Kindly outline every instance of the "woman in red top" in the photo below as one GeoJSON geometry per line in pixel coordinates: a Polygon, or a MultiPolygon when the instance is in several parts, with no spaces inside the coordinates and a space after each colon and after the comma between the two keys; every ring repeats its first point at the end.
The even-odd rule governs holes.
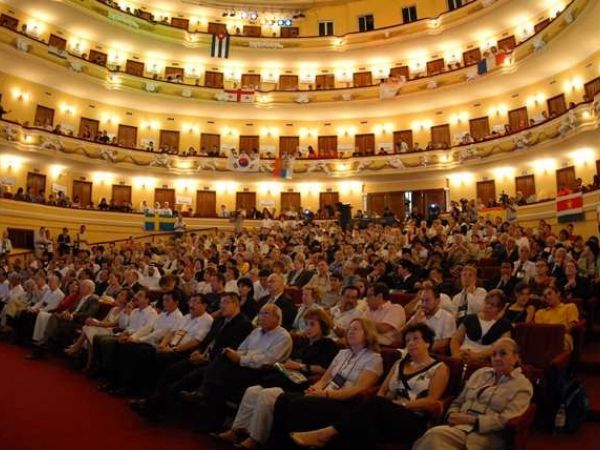
{"type": "Polygon", "coordinates": [[[68,288],[68,293],[63,299],[54,312],[55,313],[61,313],[65,311],[76,308],[79,302],[80,298],[79,290],[80,288],[78,280],[74,280],[69,283],[68,288]]]}

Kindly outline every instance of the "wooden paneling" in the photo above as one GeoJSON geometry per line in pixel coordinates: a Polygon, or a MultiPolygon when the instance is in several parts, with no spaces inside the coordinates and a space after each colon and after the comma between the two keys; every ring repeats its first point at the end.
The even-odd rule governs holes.
{"type": "Polygon", "coordinates": [[[435,148],[446,148],[450,147],[451,142],[450,131],[450,127],[447,123],[442,125],[439,125],[431,127],[431,140],[435,148]]]}
{"type": "Polygon", "coordinates": [[[435,60],[429,61],[427,63],[427,73],[429,76],[438,74],[444,71],[444,69],[445,63],[443,58],[440,58],[435,60]]]}
{"type": "Polygon", "coordinates": [[[256,90],[260,89],[261,82],[261,78],[260,74],[242,74],[241,79],[241,85],[243,88],[247,88],[256,90]]]}
{"type": "Polygon", "coordinates": [[[54,126],[54,120],[55,110],[41,105],[36,105],[36,112],[34,121],[34,125],[43,127],[48,126],[54,126]]]}
{"type": "Polygon", "coordinates": [[[36,196],[40,191],[45,192],[46,190],[46,175],[32,172],[28,172],[27,177],[27,183],[26,185],[27,189],[31,188],[31,192],[36,196]]]}
{"type": "Polygon", "coordinates": [[[171,24],[173,27],[180,28],[186,30],[190,29],[189,28],[189,20],[184,18],[178,18],[172,17],[171,20],[171,24]]]}
{"type": "Polygon", "coordinates": [[[244,151],[249,154],[255,150],[258,151],[260,147],[259,146],[259,136],[251,136],[247,135],[245,136],[241,135],[239,138],[239,150],[244,151]]]}
{"type": "Polygon", "coordinates": [[[396,216],[402,220],[406,216],[405,205],[404,191],[393,191],[388,193],[387,194],[386,201],[386,205],[396,216]]]}
{"type": "Polygon", "coordinates": [[[243,35],[249,37],[261,37],[261,26],[244,25],[243,28],[243,35]]]}
{"type": "Polygon", "coordinates": [[[477,199],[482,201],[484,205],[491,201],[495,201],[496,197],[495,180],[491,180],[487,181],[483,181],[477,182],[476,190],[477,194],[477,199]]]}
{"type": "Polygon", "coordinates": [[[1,14],[0,17],[0,26],[8,28],[16,31],[18,27],[19,21],[19,20],[11,16],[5,14],[1,14]]]}
{"type": "Polygon", "coordinates": [[[373,85],[372,80],[372,73],[369,71],[365,71],[363,72],[358,72],[353,74],[353,86],[356,87],[364,87],[373,85]]]}
{"type": "Polygon", "coordinates": [[[337,148],[338,144],[338,140],[337,136],[318,136],[318,156],[321,158],[333,158],[337,157],[338,153],[337,148]]]}
{"type": "Polygon", "coordinates": [[[574,165],[560,169],[556,170],[556,179],[557,191],[563,189],[572,189],[575,184],[576,176],[575,169],[574,165]]]}
{"type": "Polygon", "coordinates": [[[119,146],[130,148],[137,148],[137,127],[127,125],[119,124],[118,129],[118,133],[117,142],[119,146]]]}
{"type": "Polygon", "coordinates": [[[127,59],[125,67],[125,72],[132,75],[137,76],[143,76],[144,72],[144,63],[131,60],[127,59]]]}
{"type": "Polygon", "coordinates": [[[548,115],[551,117],[558,116],[566,112],[567,108],[565,96],[564,94],[560,94],[547,100],[548,111],[548,115]]]}
{"type": "Polygon", "coordinates": [[[211,34],[227,34],[227,31],[226,24],[221,23],[209,22],[208,27],[208,33],[211,34]]]}
{"type": "Polygon", "coordinates": [[[88,60],[92,63],[103,66],[106,66],[107,62],[107,54],[104,53],[97,50],[91,49],[89,53],[88,60]]]}
{"type": "Polygon", "coordinates": [[[223,89],[223,73],[219,72],[209,71],[205,71],[205,78],[204,83],[205,87],[216,88],[223,89]]]}
{"type": "Polygon", "coordinates": [[[220,134],[201,133],[200,144],[201,149],[207,152],[216,150],[220,154],[220,134]]]}
{"type": "Polygon", "coordinates": [[[339,203],[339,192],[321,192],[319,199],[319,207],[322,211],[327,206],[333,207],[334,212],[336,209],[336,204],[339,203]]]}
{"type": "Polygon", "coordinates": [[[390,73],[389,76],[392,77],[400,79],[403,77],[407,80],[409,79],[409,75],[410,71],[408,66],[401,66],[399,67],[394,67],[390,69],[390,73]]]}
{"type": "Polygon", "coordinates": [[[516,40],[514,35],[512,35],[497,41],[497,45],[498,49],[503,49],[507,52],[509,52],[513,50],[516,46],[516,40]]]}
{"type": "Polygon", "coordinates": [[[280,37],[285,38],[297,38],[299,35],[299,28],[297,27],[282,27],[280,30],[280,37]]]}
{"type": "Polygon", "coordinates": [[[160,130],[159,148],[167,148],[170,150],[176,149],[178,152],[179,148],[180,135],[179,131],[164,130],[160,130]]]}
{"type": "Polygon", "coordinates": [[[208,190],[197,190],[196,208],[195,217],[217,217],[216,208],[216,192],[208,190]]]}
{"type": "Polygon", "coordinates": [[[426,214],[425,197],[423,191],[411,191],[411,210],[409,213],[416,208],[417,212],[424,218],[426,214]]]}
{"type": "Polygon", "coordinates": [[[301,194],[298,192],[282,192],[280,202],[281,200],[281,204],[280,211],[283,213],[290,210],[297,212],[301,206],[301,194]]]}
{"type": "Polygon", "coordinates": [[[395,131],[393,135],[394,149],[395,152],[400,152],[401,148],[401,142],[405,142],[408,147],[408,151],[412,151],[413,147],[413,134],[412,130],[401,130],[399,131],[395,131]]]}
{"type": "Polygon", "coordinates": [[[446,191],[443,189],[429,189],[423,191],[426,211],[426,215],[428,215],[428,210],[429,206],[436,204],[440,207],[440,212],[446,212],[446,191]]]}
{"type": "Polygon", "coordinates": [[[386,206],[386,199],[387,193],[369,193],[367,196],[367,209],[369,213],[380,215],[382,214],[386,206]]]}
{"type": "Polygon", "coordinates": [[[99,132],[99,122],[98,120],[81,117],[80,121],[79,132],[78,136],[81,138],[94,140],[98,136],[99,132]]]}
{"type": "Polygon", "coordinates": [[[356,134],[355,137],[355,148],[359,155],[373,155],[375,152],[375,134],[356,134]]]}
{"type": "Polygon", "coordinates": [[[584,85],[585,95],[588,101],[592,101],[597,94],[600,93],[600,77],[598,77],[588,82],[584,85]]]}
{"type": "Polygon", "coordinates": [[[54,47],[60,50],[65,50],[67,45],[67,40],[56,35],[52,34],[49,36],[48,45],[50,47],[54,47]]]}
{"type": "Polygon", "coordinates": [[[248,213],[252,208],[256,208],[256,192],[236,192],[236,210],[244,209],[248,213]]]}
{"type": "Polygon", "coordinates": [[[175,80],[183,81],[184,77],[184,70],[183,68],[168,66],[165,69],[165,79],[168,81],[177,81],[175,80]]]}
{"type": "Polygon", "coordinates": [[[547,18],[543,20],[534,25],[534,33],[536,34],[548,26],[551,22],[550,18],[547,18]]]}
{"type": "Polygon", "coordinates": [[[509,123],[511,132],[515,132],[527,128],[529,124],[528,112],[526,107],[521,107],[508,112],[509,123]]]}
{"type": "Polygon", "coordinates": [[[5,230],[8,232],[8,236],[12,244],[13,248],[24,249],[34,249],[34,231],[30,229],[26,229],[12,228],[9,227],[5,230]]]}
{"type": "Polygon", "coordinates": [[[463,52],[463,62],[465,66],[468,66],[478,64],[478,63],[482,58],[482,56],[480,48],[476,48],[463,52]]]}
{"type": "Polygon", "coordinates": [[[131,204],[132,194],[132,190],[131,186],[125,185],[112,185],[112,204],[117,207],[124,207],[131,204]]]}
{"type": "Polygon", "coordinates": [[[596,160],[596,175],[600,176],[600,160],[596,160]]]}
{"type": "Polygon", "coordinates": [[[155,194],[154,201],[160,203],[161,207],[168,203],[168,206],[172,209],[174,209],[176,201],[176,196],[175,189],[163,188],[155,188],[155,194]]]}
{"type": "Polygon", "coordinates": [[[284,155],[291,155],[296,156],[298,153],[300,142],[299,136],[280,136],[279,141],[279,155],[283,156],[284,155]]]}
{"type": "Polygon", "coordinates": [[[535,179],[534,175],[524,175],[515,178],[515,192],[521,192],[525,198],[528,198],[536,193],[535,184],[535,179]]]}
{"type": "Polygon", "coordinates": [[[469,127],[471,136],[476,140],[481,140],[487,138],[490,134],[489,118],[487,116],[483,117],[477,118],[469,120],[469,127]]]}
{"type": "Polygon", "coordinates": [[[73,185],[72,200],[75,201],[77,197],[81,208],[86,208],[92,201],[92,183],[86,181],[74,180],[73,185]]]}
{"type": "Polygon", "coordinates": [[[280,75],[279,80],[279,90],[286,91],[293,91],[298,89],[299,80],[297,75],[280,75]]]}
{"type": "Polygon", "coordinates": [[[316,75],[315,80],[315,86],[316,90],[324,90],[335,89],[335,78],[333,74],[322,74],[320,75],[316,75]]]}

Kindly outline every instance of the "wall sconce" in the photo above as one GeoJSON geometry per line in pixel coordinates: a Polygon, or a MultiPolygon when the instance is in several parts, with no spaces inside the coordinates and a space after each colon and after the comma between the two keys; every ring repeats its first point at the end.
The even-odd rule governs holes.
{"type": "Polygon", "coordinates": [[[21,102],[28,102],[30,97],[28,93],[19,89],[20,88],[15,88],[13,91],[13,98],[21,102]]]}

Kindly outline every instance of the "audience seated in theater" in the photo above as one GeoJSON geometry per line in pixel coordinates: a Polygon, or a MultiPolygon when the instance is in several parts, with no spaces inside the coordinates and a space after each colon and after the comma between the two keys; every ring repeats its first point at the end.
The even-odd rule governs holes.
{"type": "Polygon", "coordinates": [[[462,320],[467,314],[477,314],[482,310],[486,294],[486,290],[477,286],[477,268],[471,265],[467,265],[460,271],[460,278],[462,290],[452,298],[451,304],[447,305],[442,305],[442,307],[450,311],[455,316],[458,321],[462,320]]]}
{"type": "Polygon", "coordinates": [[[496,289],[487,293],[482,308],[480,312],[467,315],[457,329],[450,343],[450,347],[452,356],[468,361],[485,361],[490,357],[492,350],[492,344],[501,337],[509,337],[511,330],[511,324],[508,320],[501,318],[506,304],[506,297],[501,290],[496,289]]]}
{"type": "Polygon", "coordinates": [[[289,432],[312,430],[327,426],[343,414],[359,404],[362,396],[376,385],[383,372],[383,365],[379,350],[377,332],[374,323],[365,318],[357,318],[352,321],[348,329],[347,336],[348,348],[341,350],[321,378],[304,392],[289,392],[279,395],[275,404],[273,416],[274,417],[271,438],[278,448],[289,448],[289,432]]]}
{"type": "Polygon", "coordinates": [[[518,282],[517,278],[512,275],[512,265],[510,261],[505,261],[500,264],[500,273],[496,276],[486,281],[486,290],[499,289],[503,291],[506,296],[512,296],[514,289],[518,282]]]}
{"type": "Polygon", "coordinates": [[[434,332],[425,323],[411,324],[405,330],[406,349],[399,350],[400,356],[387,375],[376,396],[367,397],[348,410],[342,412],[338,418],[334,418],[332,425],[314,431],[294,432],[291,436],[294,442],[303,447],[323,447],[335,438],[343,448],[364,449],[379,443],[410,444],[419,438],[426,431],[433,412],[438,409],[438,404],[447,386],[449,378],[449,368],[430,354],[434,340],[434,332]]]}
{"type": "Polygon", "coordinates": [[[319,304],[319,291],[315,287],[307,286],[302,289],[302,304],[298,307],[296,316],[293,322],[292,329],[294,333],[302,332],[305,327],[305,317],[306,313],[314,309],[323,309],[319,304]]]}
{"type": "Polygon", "coordinates": [[[297,313],[297,309],[291,298],[284,293],[285,287],[284,276],[274,273],[268,276],[267,285],[268,295],[258,300],[258,303],[261,308],[266,304],[273,304],[279,307],[282,315],[281,320],[281,324],[285,329],[290,330],[292,326],[297,313]]]}
{"type": "Polygon", "coordinates": [[[261,384],[247,388],[242,399],[231,429],[217,435],[220,439],[232,442],[239,442],[243,448],[255,448],[259,445],[265,443],[269,436],[273,418],[273,410],[276,398],[284,392],[302,392],[310,386],[309,377],[323,374],[334,358],[338,350],[334,342],[325,336],[329,334],[331,323],[328,314],[321,309],[311,309],[306,312],[305,319],[305,326],[301,334],[295,340],[294,347],[290,359],[272,369],[270,374],[266,375],[261,384]]]}
{"type": "Polygon", "coordinates": [[[492,367],[481,368],[472,374],[461,393],[452,403],[446,415],[447,425],[442,425],[431,428],[415,443],[412,450],[457,450],[465,448],[475,450],[502,449],[508,446],[508,435],[505,430],[508,421],[523,414],[528,409],[533,393],[533,387],[519,367],[519,352],[517,344],[511,338],[501,338],[492,345],[491,356],[492,367]]]}
{"type": "Polygon", "coordinates": [[[371,320],[375,325],[378,336],[378,340],[381,345],[389,346],[399,341],[400,337],[400,331],[405,324],[406,320],[404,309],[400,304],[392,304],[389,300],[389,289],[384,283],[377,283],[367,288],[367,303],[368,307],[365,313],[365,317],[371,320]]]}

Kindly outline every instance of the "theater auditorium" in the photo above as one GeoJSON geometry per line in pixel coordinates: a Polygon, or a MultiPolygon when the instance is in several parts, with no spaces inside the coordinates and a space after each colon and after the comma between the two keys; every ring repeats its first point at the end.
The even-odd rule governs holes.
{"type": "Polygon", "coordinates": [[[540,450],[597,448],[600,415],[600,0],[1,0],[0,13],[0,448],[8,450],[166,450],[295,450],[316,448],[346,450],[540,450]]]}

